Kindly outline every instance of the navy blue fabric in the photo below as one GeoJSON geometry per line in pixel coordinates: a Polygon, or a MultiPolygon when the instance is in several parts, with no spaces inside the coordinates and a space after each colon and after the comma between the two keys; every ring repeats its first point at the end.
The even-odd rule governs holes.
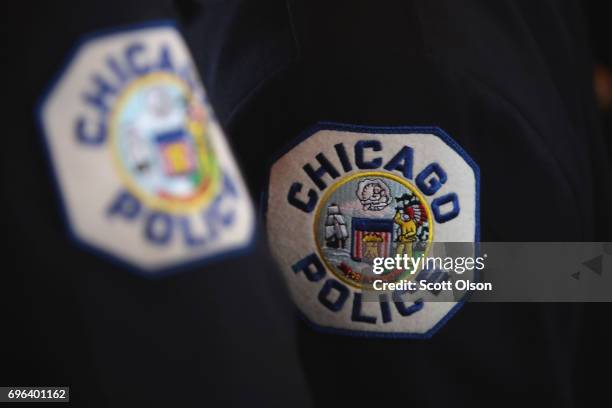
{"type": "MultiPolygon", "coordinates": [[[[218,116],[227,133],[254,197],[264,190],[272,156],[310,126],[323,121],[373,126],[438,126],[453,137],[481,167],[481,241],[610,241],[612,232],[610,164],[596,118],[592,95],[590,56],[581,9],[575,0],[550,0],[397,0],[336,2],[325,0],[115,0],[42,2],[9,19],[20,53],[10,83],[19,83],[18,96],[12,99],[0,153],[3,229],[8,239],[3,250],[3,354],[0,382],[4,384],[70,385],[75,406],[305,406],[313,399],[317,406],[361,406],[367,403],[420,406],[526,406],[539,401],[557,407],[594,405],[607,389],[595,370],[610,370],[609,337],[604,328],[611,309],[606,305],[544,304],[467,304],[430,340],[372,339],[316,332],[295,318],[282,281],[261,241],[252,255],[200,268],[158,281],[147,281],[72,246],[62,225],[34,121],[34,104],[78,37],[92,31],[160,19],[176,19],[186,38],[218,116]]],[[[367,319],[355,309],[354,318],[367,319]]]]}
{"type": "Polygon", "coordinates": [[[295,348],[295,321],[287,293],[261,239],[248,255],[190,268],[163,279],[146,279],[75,246],[61,221],[61,212],[45,160],[44,149],[36,128],[35,105],[79,38],[90,33],[159,20],[182,20],[182,16],[197,11],[199,5],[161,0],[44,2],[5,14],[11,21],[11,39],[18,47],[15,70],[3,75],[3,80],[19,85],[15,97],[5,97],[10,103],[4,130],[7,135],[0,150],[3,238],[1,291],[2,311],[0,383],[7,385],[63,385],[71,387],[71,406],[95,407],[310,406],[310,400],[295,348]]]}
{"type": "MultiPolygon", "coordinates": [[[[279,15],[287,11],[292,33],[268,25],[260,26],[254,39],[250,31],[234,31],[232,41],[244,52],[237,57],[242,65],[250,65],[252,54],[273,44],[259,40],[265,32],[276,33],[275,38],[293,38],[294,44],[277,55],[275,74],[263,81],[219,76],[208,85],[216,96],[231,85],[250,89],[237,104],[220,97],[213,101],[224,105],[224,121],[253,191],[264,189],[269,169],[265,160],[314,123],[325,121],[373,126],[439,126],[457,140],[481,169],[481,241],[587,241],[610,240],[612,234],[610,165],[597,120],[592,94],[590,53],[580,6],[576,1],[458,1],[450,0],[366,1],[336,2],[312,0],[271,1],[279,15]]],[[[361,405],[371,399],[380,407],[386,403],[426,406],[529,405],[542,398],[546,405],[573,406],[596,400],[602,391],[593,367],[610,369],[612,365],[604,350],[609,339],[599,324],[608,318],[608,305],[544,304],[468,304],[429,341],[375,340],[317,333],[302,325],[298,345],[316,403],[322,406],[361,405]]],[[[187,27],[191,40],[205,48],[211,41],[206,25],[195,19],[187,27]]],[[[202,68],[223,72],[223,62],[217,58],[202,59],[202,68]]],[[[203,6],[202,21],[212,21],[203,6]]]]}

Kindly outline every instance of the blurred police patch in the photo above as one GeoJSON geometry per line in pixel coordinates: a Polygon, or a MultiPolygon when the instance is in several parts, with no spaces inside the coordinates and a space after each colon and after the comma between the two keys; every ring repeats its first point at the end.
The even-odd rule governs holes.
{"type": "Polygon", "coordinates": [[[192,262],[206,260],[246,248],[251,243],[254,231],[253,209],[237,166],[220,127],[215,118],[189,52],[181,36],[171,22],[156,22],[92,35],[81,41],[40,103],[38,115],[71,234],[83,246],[97,251],[150,276],[157,275],[192,262]]]}
{"type": "Polygon", "coordinates": [[[415,258],[428,256],[435,242],[478,242],[479,169],[461,147],[439,128],[417,127],[382,128],[323,123],[306,131],[271,167],[266,206],[266,229],[271,250],[286,278],[294,300],[307,322],[317,329],[336,333],[398,337],[430,337],[464,302],[435,298],[438,294],[415,292],[409,300],[373,291],[375,281],[396,282],[413,279],[439,279],[443,271],[424,269],[417,270],[390,268],[381,273],[373,273],[374,258],[405,256],[415,258]]]}

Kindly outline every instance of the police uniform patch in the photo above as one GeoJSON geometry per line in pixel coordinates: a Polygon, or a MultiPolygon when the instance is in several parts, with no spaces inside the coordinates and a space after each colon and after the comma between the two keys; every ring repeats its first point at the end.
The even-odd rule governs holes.
{"type": "Polygon", "coordinates": [[[393,282],[420,278],[440,280],[441,270],[401,268],[386,268],[383,274],[373,273],[374,258],[405,256],[416,258],[429,256],[435,243],[478,242],[479,169],[460,146],[439,128],[378,128],[322,123],[309,130],[287,151],[282,154],[271,168],[266,203],[266,228],[272,252],[287,280],[293,299],[306,320],[316,328],[340,333],[406,337],[429,337],[462,305],[463,299],[434,298],[437,293],[411,293],[408,299],[389,298],[387,294],[373,295],[375,280],[393,282]]]}
{"type": "Polygon", "coordinates": [[[172,23],[163,22],[131,27],[88,37],[80,43],[40,104],[39,120],[59,189],[71,235],[81,244],[110,256],[149,275],[158,275],[185,263],[204,260],[245,248],[251,243],[254,231],[253,209],[235,161],[207,99],[190,54],[181,36],[172,23]]]}

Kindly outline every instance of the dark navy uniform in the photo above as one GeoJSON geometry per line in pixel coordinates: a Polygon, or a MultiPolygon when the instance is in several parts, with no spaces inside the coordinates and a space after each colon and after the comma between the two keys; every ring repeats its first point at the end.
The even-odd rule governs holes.
{"type": "Polygon", "coordinates": [[[481,241],[609,241],[612,230],[609,163],[594,111],[590,77],[590,57],[581,12],[575,2],[446,1],[372,2],[267,1],[263,2],[197,0],[170,2],[136,2],[48,5],[28,19],[26,84],[15,128],[5,140],[2,163],[5,214],[11,233],[8,269],[11,330],[7,337],[15,360],[3,374],[6,383],[71,385],[74,400],[89,405],[119,405],[121,400],[166,405],[176,398],[184,404],[277,405],[307,404],[311,396],[316,406],[359,405],[368,400],[427,406],[447,404],[528,404],[542,397],[549,405],[570,406],[595,398],[601,391],[592,367],[610,367],[607,357],[599,353],[607,340],[598,323],[606,318],[606,307],[563,304],[468,304],[429,340],[375,339],[319,333],[298,322],[298,336],[293,336],[294,317],[277,270],[262,246],[244,257],[213,264],[161,280],[148,281],[74,247],[65,235],[31,114],[34,103],[76,39],[84,33],[135,22],[169,18],[178,20],[216,113],[231,142],[252,194],[264,191],[274,154],[314,123],[326,121],[372,126],[439,126],[455,138],[480,167],[481,241]]]}
{"type": "MultiPolygon", "coordinates": [[[[268,172],[262,161],[316,122],[327,121],[376,126],[435,125],[450,133],[478,163],[481,173],[481,240],[486,241],[601,241],[610,240],[610,168],[593,105],[590,57],[581,10],[577,2],[444,1],[376,2],[339,2],[287,1],[265,6],[235,2],[221,13],[213,6],[202,6],[199,17],[186,26],[189,33],[202,45],[202,67],[210,67],[210,93],[225,114],[223,121],[233,139],[253,189],[263,188],[268,172]],[[221,14],[223,18],[221,41],[209,29],[221,14]],[[259,69],[238,75],[233,69],[253,66],[259,69]],[[241,88],[241,97],[230,96],[225,90],[241,88]]],[[[394,401],[414,405],[527,404],[539,397],[558,406],[571,406],[601,393],[592,368],[609,366],[610,360],[601,353],[605,344],[597,322],[605,320],[606,306],[563,304],[469,304],[430,340],[421,341],[377,340],[320,334],[301,326],[298,347],[318,405],[358,404],[371,397],[378,404],[394,401]]]]}
{"type": "MultiPolygon", "coordinates": [[[[71,386],[70,402],[75,406],[236,406],[309,406],[309,398],[297,356],[291,306],[259,235],[250,250],[223,260],[187,268],[164,278],[142,278],[117,263],[83,249],[71,240],[61,217],[60,191],[53,188],[53,162],[49,164],[35,118],[37,104],[79,40],[92,33],[160,20],[177,20],[180,16],[173,2],[106,1],[82,3],[72,2],[40,4],[15,20],[21,25],[13,32],[25,57],[11,77],[24,79],[13,105],[2,156],[2,211],[6,236],[3,253],[3,346],[1,384],[18,386],[71,386]]],[[[104,178],[91,178],[91,185],[104,184],[104,178]]]]}

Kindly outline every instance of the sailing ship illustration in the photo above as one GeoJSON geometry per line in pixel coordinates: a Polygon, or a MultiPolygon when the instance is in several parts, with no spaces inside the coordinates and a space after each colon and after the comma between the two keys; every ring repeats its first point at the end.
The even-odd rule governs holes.
{"type": "Polygon", "coordinates": [[[340,249],[344,249],[346,245],[346,241],[349,235],[348,232],[345,219],[340,210],[339,206],[335,203],[331,203],[327,209],[327,214],[325,224],[325,236],[326,246],[330,248],[340,249]]]}

